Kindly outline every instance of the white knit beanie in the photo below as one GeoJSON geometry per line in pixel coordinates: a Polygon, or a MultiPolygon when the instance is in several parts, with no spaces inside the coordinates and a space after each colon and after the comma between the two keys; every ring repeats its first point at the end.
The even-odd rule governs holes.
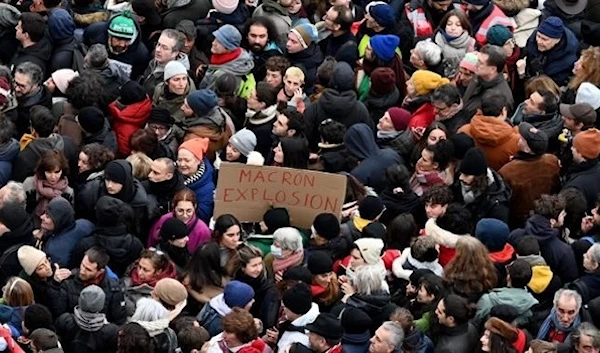
{"type": "Polygon", "coordinates": [[[17,253],[19,262],[25,272],[30,276],[34,273],[38,265],[45,259],[46,259],[46,255],[43,251],[39,250],[32,246],[24,245],[19,248],[17,253]]]}
{"type": "Polygon", "coordinates": [[[51,74],[51,77],[55,84],[58,90],[63,94],[65,94],[69,84],[72,79],[80,75],[76,72],[70,69],[59,69],[51,74]]]}
{"type": "Polygon", "coordinates": [[[171,78],[177,75],[188,75],[188,74],[187,70],[183,64],[177,61],[173,60],[166,64],[164,71],[164,80],[165,82],[169,80],[171,78]]]}
{"type": "Polygon", "coordinates": [[[600,88],[599,88],[591,83],[587,82],[582,82],[577,91],[575,102],[577,104],[582,103],[586,103],[591,105],[595,111],[600,108],[600,88]]]}
{"type": "Polygon", "coordinates": [[[225,14],[230,14],[234,12],[237,8],[239,4],[239,0],[212,0],[212,4],[215,10],[220,13],[225,14]]]}
{"type": "Polygon", "coordinates": [[[360,238],[354,242],[354,243],[360,252],[364,260],[367,264],[374,265],[378,263],[381,259],[381,253],[383,249],[384,244],[382,239],[374,238],[360,238]]]}

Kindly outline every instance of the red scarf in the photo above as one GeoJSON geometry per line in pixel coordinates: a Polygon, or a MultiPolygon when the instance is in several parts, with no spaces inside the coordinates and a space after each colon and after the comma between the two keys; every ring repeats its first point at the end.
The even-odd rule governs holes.
{"type": "Polygon", "coordinates": [[[137,270],[137,262],[136,265],[131,272],[131,278],[133,286],[138,286],[143,284],[147,284],[149,286],[154,288],[158,281],[164,278],[176,278],[176,269],[173,263],[170,260],[168,267],[148,281],[143,281],[139,278],[139,274],[137,270]]]}
{"type": "Polygon", "coordinates": [[[44,213],[49,201],[56,197],[61,196],[68,186],[68,182],[66,178],[60,179],[56,184],[52,185],[45,180],[38,180],[36,175],[34,176],[33,182],[35,186],[37,193],[39,197],[35,210],[35,215],[40,216],[44,213]]]}
{"type": "Polygon", "coordinates": [[[298,266],[302,264],[304,254],[302,249],[284,258],[274,258],[273,267],[274,273],[281,271],[283,272],[289,268],[294,266],[298,266]]]}
{"type": "Polygon", "coordinates": [[[210,60],[210,64],[215,65],[221,65],[229,62],[232,61],[240,56],[242,52],[242,48],[236,48],[235,50],[222,54],[212,54],[210,60]]]}

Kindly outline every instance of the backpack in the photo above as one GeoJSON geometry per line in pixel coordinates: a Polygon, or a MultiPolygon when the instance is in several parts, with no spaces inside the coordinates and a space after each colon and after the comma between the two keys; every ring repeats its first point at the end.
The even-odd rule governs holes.
{"type": "Polygon", "coordinates": [[[242,82],[241,82],[237,92],[235,93],[241,98],[247,99],[255,88],[256,86],[256,81],[254,77],[253,73],[249,73],[244,76],[241,77],[242,82]]]}
{"type": "Polygon", "coordinates": [[[154,353],[177,353],[178,349],[178,343],[177,336],[171,328],[167,327],[163,332],[153,337],[152,338],[152,344],[154,347],[154,353]]]}
{"type": "Polygon", "coordinates": [[[588,242],[593,245],[594,244],[598,241],[597,240],[595,237],[591,236],[586,236],[581,238],[580,239],[580,240],[584,240],[588,242]]]}
{"type": "Polygon", "coordinates": [[[23,244],[18,244],[10,247],[4,251],[0,257],[0,286],[4,286],[10,277],[15,276],[19,276],[20,270],[15,273],[10,273],[12,272],[10,266],[4,266],[7,261],[14,256],[17,260],[17,265],[19,265],[18,259],[16,254],[18,250],[23,244]]]}
{"type": "Polygon", "coordinates": [[[88,49],[86,45],[81,42],[78,41],[75,45],[73,51],[72,66],[72,70],[79,73],[83,72],[84,69],[85,71],[85,57],[87,53],[88,49]]]}

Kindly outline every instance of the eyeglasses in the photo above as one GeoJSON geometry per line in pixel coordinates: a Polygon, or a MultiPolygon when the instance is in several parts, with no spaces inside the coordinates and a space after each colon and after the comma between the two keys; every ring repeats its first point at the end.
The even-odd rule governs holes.
{"type": "Polygon", "coordinates": [[[153,247],[151,247],[147,249],[150,250],[148,251],[154,252],[158,255],[164,255],[164,252],[160,250],[153,247]]]}

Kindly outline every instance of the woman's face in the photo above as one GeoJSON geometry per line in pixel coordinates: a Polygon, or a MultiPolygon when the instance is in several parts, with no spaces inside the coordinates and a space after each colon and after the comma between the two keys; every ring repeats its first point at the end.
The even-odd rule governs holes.
{"type": "Polygon", "coordinates": [[[282,254],[281,258],[285,258],[293,254],[293,250],[284,248],[280,245],[283,245],[278,241],[274,241],[272,245],[281,249],[281,254],[282,254]]]}
{"type": "Polygon", "coordinates": [[[446,140],[447,138],[446,134],[443,130],[437,129],[433,129],[427,138],[427,145],[430,146],[434,145],[441,140],[446,140]]]}
{"type": "Polygon", "coordinates": [[[464,30],[461,24],[460,19],[456,16],[450,16],[446,24],[445,29],[446,33],[451,36],[457,37],[461,35],[462,34],[464,30]]]}
{"type": "Polygon", "coordinates": [[[482,346],[481,349],[484,352],[490,352],[490,331],[486,329],[483,335],[480,340],[482,346]]]}
{"type": "Polygon", "coordinates": [[[350,254],[352,258],[350,264],[351,269],[355,269],[365,264],[365,262],[359,250],[357,249],[353,249],[350,254]]]}
{"type": "Polygon", "coordinates": [[[43,213],[40,217],[41,224],[40,225],[43,230],[50,231],[54,231],[55,225],[53,221],[48,215],[47,213],[43,213]]]}
{"type": "Polygon", "coordinates": [[[579,75],[577,74],[583,73],[582,70],[582,66],[583,61],[581,57],[574,63],[574,67],[572,71],[574,75],[579,75]]]}
{"type": "Polygon", "coordinates": [[[288,10],[290,14],[296,14],[301,10],[302,6],[302,2],[299,0],[295,0],[293,1],[291,6],[288,10]]]}
{"type": "Polygon", "coordinates": [[[434,155],[432,152],[426,149],[422,149],[424,150],[421,153],[421,157],[418,162],[419,168],[420,169],[425,172],[430,171],[436,169],[436,165],[434,165],[433,159],[434,155]]]}
{"type": "Polygon", "coordinates": [[[139,279],[144,282],[148,282],[152,280],[159,272],[157,272],[152,263],[150,259],[145,258],[141,258],[138,264],[138,268],[137,268],[139,279]]]}
{"type": "Polygon", "coordinates": [[[80,152],[79,154],[78,163],[78,167],[79,173],[82,173],[86,171],[91,170],[91,166],[89,164],[89,158],[84,152],[80,152]]]}
{"type": "Polygon", "coordinates": [[[231,162],[239,160],[241,154],[230,142],[226,147],[226,160],[231,162]]]}
{"type": "Polygon", "coordinates": [[[188,79],[187,75],[178,75],[174,76],[167,81],[168,88],[171,93],[178,95],[184,95],[188,85],[188,79]]]}
{"type": "Polygon", "coordinates": [[[231,250],[235,250],[237,247],[240,239],[241,231],[239,226],[238,225],[234,225],[230,227],[229,227],[223,235],[220,245],[225,248],[227,248],[231,250]]]}
{"type": "Polygon", "coordinates": [[[274,161],[279,164],[283,164],[284,162],[284,154],[281,145],[281,143],[280,143],[273,149],[274,153],[274,161]]]}
{"type": "Polygon", "coordinates": [[[243,269],[243,272],[248,276],[252,278],[256,278],[260,276],[263,271],[263,261],[261,257],[257,257],[250,260],[243,269]]]}
{"type": "Polygon", "coordinates": [[[61,169],[56,168],[58,169],[56,169],[52,171],[46,171],[44,172],[46,180],[50,185],[54,185],[59,182],[62,176],[62,169],[61,169]]]}
{"type": "Polygon", "coordinates": [[[179,201],[176,206],[175,209],[175,217],[181,221],[186,224],[192,219],[195,212],[195,208],[194,204],[190,201],[179,201]]]}
{"type": "Polygon", "coordinates": [[[314,282],[319,286],[323,287],[327,287],[335,276],[334,276],[333,272],[329,272],[329,273],[314,275],[313,278],[314,282]]]}
{"type": "Polygon", "coordinates": [[[35,270],[35,274],[40,278],[48,278],[52,277],[53,272],[52,271],[52,267],[49,260],[46,258],[44,258],[41,263],[37,266],[35,270]]]}
{"type": "Polygon", "coordinates": [[[180,149],[178,152],[177,163],[179,171],[181,172],[183,176],[188,177],[192,176],[197,172],[200,162],[191,152],[186,149],[180,149]]]}

